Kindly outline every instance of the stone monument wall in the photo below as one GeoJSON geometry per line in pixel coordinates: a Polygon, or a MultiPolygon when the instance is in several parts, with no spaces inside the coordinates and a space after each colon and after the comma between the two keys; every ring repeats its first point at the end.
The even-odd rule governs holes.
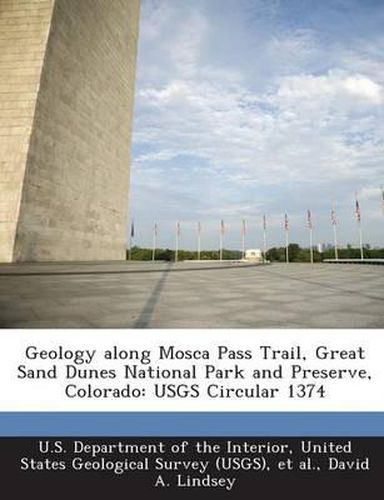
{"type": "MultiPolygon", "coordinates": [[[[30,107],[25,119],[19,148],[20,152],[16,159],[18,176],[14,181],[18,197],[14,196],[14,210],[9,210],[10,222],[9,233],[14,230],[13,243],[7,236],[3,236],[5,252],[0,255],[0,260],[27,261],[116,260],[125,258],[131,134],[140,0],[0,0],[5,9],[0,10],[0,20],[17,5],[25,4],[25,23],[31,21],[28,10],[37,14],[40,21],[39,29],[31,30],[31,41],[36,44],[34,67],[31,76],[20,74],[20,91],[28,93],[30,107]]],[[[15,149],[6,138],[5,142],[11,159],[15,149]]],[[[8,82],[7,78],[0,76],[0,82],[8,82]]]]}
{"type": "Polygon", "coordinates": [[[12,261],[24,179],[34,114],[45,50],[53,8],[53,0],[0,0],[0,262],[12,261]]]}

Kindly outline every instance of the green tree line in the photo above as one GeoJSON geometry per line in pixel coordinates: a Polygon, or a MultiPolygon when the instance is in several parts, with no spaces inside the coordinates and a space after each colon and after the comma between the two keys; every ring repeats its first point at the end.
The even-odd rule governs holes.
{"type": "MultiPolygon", "coordinates": [[[[310,253],[309,248],[302,248],[296,243],[289,244],[289,258],[290,262],[310,262],[310,253]]],[[[127,258],[128,260],[131,253],[131,260],[136,261],[152,261],[152,249],[133,246],[130,253],[127,249],[127,258]]],[[[347,248],[339,248],[338,253],[339,259],[360,259],[360,249],[348,245],[347,248]]],[[[285,247],[275,247],[268,250],[267,255],[267,260],[274,262],[285,262],[285,247]]],[[[155,256],[155,260],[162,261],[175,261],[175,251],[167,248],[165,249],[156,249],[155,256]]],[[[313,249],[314,262],[320,262],[326,259],[335,259],[334,248],[327,249],[320,253],[317,249],[313,249]]],[[[384,258],[384,249],[372,249],[368,245],[364,247],[364,258],[384,258]]],[[[191,260],[197,260],[197,251],[178,250],[178,261],[191,260]]],[[[223,260],[237,260],[242,258],[242,251],[223,249],[223,260]]],[[[207,251],[203,250],[200,256],[201,260],[219,260],[219,250],[207,251]]]]}
{"type": "MultiPolygon", "coordinates": [[[[289,245],[289,260],[292,262],[310,262],[310,252],[309,248],[302,248],[297,244],[294,243],[289,245]]],[[[345,248],[338,249],[338,259],[360,259],[360,248],[353,248],[350,244],[345,248]]],[[[270,248],[267,253],[267,259],[271,261],[285,262],[286,256],[286,251],[285,247],[270,248]]],[[[313,248],[313,254],[314,262],[320,262],[327,259],[335,259],[335,253],[333,248],[327,249],[320,253],[317,249],[313,248]]],[[[367,245],[364,249],[364,258],[384,258],[384,249],[372,249],[367,245]]]]}
{"type": "MultiPolygon", "coordinates": [[[[131,250],[131,260],[148,261],[152,260],[152,249],[133,246],[131,250]]],[[[164,261],[175,261],[175,251],[171,249],[161,249],[156,249],[155,256],[155,260],[164,261]]],[[[178,261],[191,260],[197,260],[197,252],[195,251],[179,250],[178,255],[178,261]]],[[[220,260],[219,250],[215,251],[201,251],[200,258],[202,260],[220,260]]],[[[242,256],[241,251],[223,250],[223,260],[239,260],[242,256]]],[[[127,260],[129,257],[129,250],[127,250],[127,260]]]]}

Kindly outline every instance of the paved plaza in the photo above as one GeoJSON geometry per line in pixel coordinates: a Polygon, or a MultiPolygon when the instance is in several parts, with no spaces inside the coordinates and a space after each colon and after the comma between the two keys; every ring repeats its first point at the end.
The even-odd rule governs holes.
{"type": "Polygon", "coordinates": [[[8,264],[0,265],[0,327],[27,328],[384,328],[384,266],[337,265],[333,264],[293,264],[249,265],[230,263],[178,263],[100,262],[102,263],[8,264]]]}

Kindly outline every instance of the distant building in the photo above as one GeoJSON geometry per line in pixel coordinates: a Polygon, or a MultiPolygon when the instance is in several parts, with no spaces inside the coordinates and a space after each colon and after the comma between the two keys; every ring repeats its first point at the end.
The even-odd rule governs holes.
{"type": "Polygon", "coordinates": [[[257,262],[261,262],[263,261],[263,257],[262,252],[260,249],[247,249],[245,253],[245,260],[253,261],[257,262]]]}
{"type": "Polygon", "coordinates": [[[317,250],[319,253],[323,253],[323,245],[322,243],[318,243],[317,246],[317,250]]]}

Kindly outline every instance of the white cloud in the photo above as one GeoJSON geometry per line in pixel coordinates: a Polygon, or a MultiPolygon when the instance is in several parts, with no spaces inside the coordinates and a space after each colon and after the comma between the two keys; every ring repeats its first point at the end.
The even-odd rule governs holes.
{"type": "Polygon", "coordinates": [[[382,191],[380,187],[376,186],[367,186],[369,187],[364,187],[359,194],[360,199],[366,199],[373,200],[378,201],[376,200],[381,200],[382,195],[382,191]]]}
{"type": "Polygon", "coordinates": [[[140,44],[147,41],[155,43],[158,38],[162,36],[164,30],[172,17],[172,9],[169,3],[163,0],[147,0],[142,3],[142,7],[140,29],[140,44]]]}
{"type": "Polygon", "coordinates": [[[170,55],[171,60],[177,73],[186,78],[195,76],[198,71],[198,64],[202,47],[204,40],[204,36],[207,31],[207,22],[203,15],[197,11],[193,10],[186,14],[186,18],[181,21],[174,38],[167,43],[166,47],[170,55]]]}
{"type": "Polygon", "coordinates": [[[325,101],[329,107],[331,105],[337,106],[341,103],[350,107],[355,107],[358,102],[369,105],[377,106],[383,103],[383,89],[380,85],[364,75],[356,74],[349,74],[340,70],[331,70],[327,74],[318,76],[310,75],[297,75],[283,78],[277,93],[277,99],[280,105],[285,106],[290,106],[307,101],[313,102],[322,107],[325,101]]]}
{"type": "Polygon", "coordinates": [[[253,94],[241,85],[223,86],[215,80],[176,80],[161,88],[146,88],[140,94],[140,104],[144,113],[139,119],[138,140],[148,140],[162,150],[161,154],[137,158],[155,161],[178,155],[189,155],[207,159],[213,168],[226,169],[223,174],[233,180],[248,182],[253,180],[274,183],[278,172],[293,179],[304,177],[309,180],[350,176],[353,170],[362,167],[356,164],[383,150],[383,145],[373,132],[379,117],[366,119],[352,117],[359,105],[371,107],[380,106],[382,97],[382,88],[371,80],[360,75],[348,75],[337,71],[322,76],[302,75],[283,79],[276,91],[265,96],[253,94]],[[153,126],[153,112],[158,116],[158,126],[153,126]],[[317,168],[310,170],[315,157],[317,168]]]}

